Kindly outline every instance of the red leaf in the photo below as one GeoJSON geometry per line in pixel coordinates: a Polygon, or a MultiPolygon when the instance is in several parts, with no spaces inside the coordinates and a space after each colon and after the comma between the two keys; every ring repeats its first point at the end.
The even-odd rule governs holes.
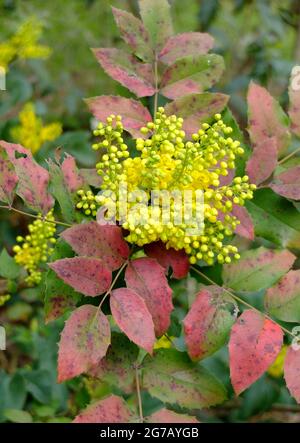
{"type": "Polygon", "coordinates": [[[255,145],[261,144],[270,138],[276,138],[277,153],[280,155],[284,153],[289,144],[290,138],[290,134],[288,128],[288,118],[278,103],[269,93],[266,89],[252,82],[249,87],[248,95],[249,117],[249,132],[251,140],[255,145]]]}
{"type": "Polygon", "coordinates": [[[136,56],[145,61],[151,62],[153,60],[154,54],[149,44],[149,35],[144,26],[141,20],[136,17],[130,13],[126,11],[112,7],[112,11],[117,25],[124,40],[130,46],[136,56]]]}
{"type": "Polygon", "coordinates": [[[188,32],[176,35],[169,38],[166,44],[161,51],[159,55],[159,59],[164,63],[168,65],[172,64],[178,59],[182,58],[188,55],[197,55],[206,54],[214,45],[214,38],[210,35],[206,33],[192,32],[188,32]]]}
{"type": "Polygon", "coordinates": [[[183,321],[185,337],[188,353],[192,360],[198,360],[206,357],[212,354],[220,348],[221,348],[227,339],[230,329],[234,321],[234,318],[227,308],[222,306],[222,291],[215,294],[208,290],[202,289],[197,295],[195,300],[192,305],[190,310],[183,321]]]}
{"type": "Polygon", "coordinates": [[[62,164],[61,167],[64,178],[64,181],[70,193],[71,192],[72,193],[76,191],[83,186],[84,182],[83,178],[77,168],[75,159],[71,155],[67,155],[62,164]]]}
{"type": "Polygon", "coordinates": [[[110,286],[112,277],[111,272],[104,264],[102,260],[88,257],[75,257],[71,258],[67,258],[58,260],[47,265],[67,284],[77,291],[87,296],[97,296],[105,292],[110,286]]]}
{"type": "Polygon", "coordinates": [[[163,408],[147,417],[146,421],[149,423],[199,423],[199,421],[195,417],[176,413],[173,411],[163,408]]]}
{"type": "Polygon", "coordinates": [[[134,291],[126,288],[119,288],[111,292],[110,303],[111,311],[114,319],[122,331],[126,334],[128,338],[151,354],[152,353],[155,340],[154,325],[151,315],[143,298],[134,291]]]}
{"type": "Polygon", "coordinates": [[[16,174],[19,180],[16,193],[25,201],[26,205],[37,211],[39,211],[45,214],[51,209],[54,203],[52,196],[48,193],[49,177],[48,171],[42,167],[34,160],[30,151],[17,144],[8,143],[3,141],[0,141],[1,146],[5,148],[10,160],[14,165],[16,174]]]}
{"type": "Polygon", "coordinates": [[[163,75],[161,83],[161,94],[170,99],[176,99],[191,94],[198,94],[214,85],[219,79],[224,69],[224,62],[221,56],[214,54],[209,54],[207,55],[187,56],[178,60],[166,69],[163,75]]]}
{"type": "Polygon", "coordinates": [[[155,94],[153,69],[151,65],[149,64],[139,62],[135,57],[121,50],[114,48],[100,48],[98,49],[94,49],[94,53],[97,59],[106,73],[131,91],[135,93],[138,97],[151,96],[155,94]]]}
{"type": "Polygon", "coordinates": [[[172,277],[178,279],[185,278],[189,271],[189,261],[187,256],[184,250],[177,251],[173,248],[167,249],[164,243],[160,242],[155,242],[150,244],[149,244],[144,247],[145,251],[148,256],[157,260],[159,264],[165,268],[166,272],[168,272],[168,269],[171,267],[173,271],[172,277]]]}
{"type": "Polygon", "coordinates": [[[294,350],[292,346],[288,350],[285,358],[284,367],[284,375],[286,383],[291,395],[295,398],[298,403],[300,403],[300,376],[299,378],[300,370],[300,350],[295,348],[294,350]]]}
{"type": "Polygon", "coordinates": [[[9,160],[8,155],[5,149],[0,145],[0,200],[7,203],[12,204],[14,196],[15,189],[18,182],[18,178],[15,172],[13,163],[9,160]]]}
{"type": "Polygon", "coordinates": [[[291,129],[294,134],[300,137],[300,70],[299,66],[295,66],[292,71],[291,76],[289,90],[289,98],[290,102],[289,109],[289,114],[291,121],[291,129]]]}
{"type": "Polygon", "coordinates": [[[149,311],[152,316],[155,328],[156,335],[160,336],[166,332],[170,324],[170,314],[173,309],[172,298],[172,291],[168,284],[163,268],[159,265],[155,259],[149,258],[140,258],[130,262],[125,273],[125,278],[127,287],[137,292],[145,301],[149,311]]]}
{"type": "Polygon", "coordinates": [[[75,310],[68,319],[62,332],[59,345],[58,364],[58,382],[72,378],[88,370],[91,366],[95,365],[106,355],[107,349],[110,343],[110,327],[108,319],[96,306],[88,305],[83,305],[75,310]]]}
{"type": "Polygon", "coordinates": [[[273,182],[270,183],[269,187],[278,194],[287,198],[294,200],[300,200],[300,166],[295,166],[275,176],[273,182]]]}
{"type": "Polygon", "coordinates": [[[251,182],[258,185],[270,177],[277,165],[277,145],[276,138],[274,137],[272,138],[265,138],[254,147],[252,155],[248,161],[246,166],[246,170],[251,182]]]}
{"type": "Polygon", "coordinates": [[[250,240],[254,240],[255,236],[254,230],[254,226],[250,215],[246,208],[242,206],[234,205],[233,207],[232,214],[237,217],[237,218],[240,222],[235,231],[235,233],[241,236],[250,240]]]}
{"type": "Polygon", "coordinates": [[[183,118],[184,120],[183,128],[188,138],[190,138],[193,133],[197,133],[202,122],[206,121],[217,113],[220,113],[225,107],[229,98],[227,95],[218,93],[211,93],[208,92],[200,94],[192,94],[180,98],[169,103],[165,106],[165,110],[168,115],[174,114],[183,118]]]}
{"type": "Polygon", "coordinates": [[[73,423],[128,423],[132,418],[132,414],[130,410],[124,400],[120,397],[112,395],[102,400],[100,400],[90,405],[83,411],[74,419],[73,423]]]}
{"type": "Polygon", "coordinates": [[[281,349],[283,341],[283,334],[281,328],[276,324],[259,313],[253,310],[245,310],[233,327],[231,333],[229,345],[230,365],[230,371],[232,384],[237,395],[241,393],[259,378],[268,368],[273,363],[281,349]]]}
{"type": "Polygon", "coordinates": [[[86,99],[86,102],[93,115],[100,121],[104,121],[111,114],[121,115],[124,128],[134,137],[138,137],[143,138],[143,136],[140,132],[140,128],[148,122],[152,121],[152,117],[147,108],[137,101],[132,99],[116,96],[99,96],[86,99]]]}
{"type": "Polygon", "coordinates": [[[112,270],[115,270],[121,267],[121,266],[129,256],[129,248],[122,235],[122,231],[120,227],[112,225],[99,225],[97,222],[93,221],[92,222],[76,225],[64,231],[61,235],[64,240],[71,245],[72,249],[79,255],[100,258],[104,262],[106,267],[112,270]]]}

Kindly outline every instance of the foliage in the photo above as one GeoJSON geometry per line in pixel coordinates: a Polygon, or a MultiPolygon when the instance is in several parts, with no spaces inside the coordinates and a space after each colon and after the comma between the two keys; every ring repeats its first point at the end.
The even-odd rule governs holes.
{"type": "MultiPolygon", "coordinates": [[[[248,139],[227,107],[229,96],[214,90],[225,69],[222,55],[210,53],[215,41],[207,32],[185,32],[175,36],[168,0],[139,0],[140,18],[114,7],[113,14],[127,49],[99,48],[92,51],[105,72],[136,96],[96,96],[85,101],[97,122],[94,126],[93,154],[89,154],[89,171],[79,167],[74,157],[57,150],[47,164],[39,157],[48,147],[42,143],[60,133],[42,124],[28,104],[25,109],[36,123],[33,143],[28,137],[25,146],[0,141],[0,196],[2,208],[35,217],[35,221],[26,227],[24,235],[18,234],[14,260],[4,249],[0,257],[0,295],[6,304],[4,316],[20,323],[40,314],[40,301],[37,294],[43,291],[47,328],[32,318],[32,337],[22,325],[17,328],[15,339],[26,355],[34,352],[32,367],[2,373],[0,392],[5,401],[0,409],[0,419],[19,422],[50,421],[55,416],[76,422],[190,422],[211,420],[207,409],[242,395],[242,407],[230,420],[244,420],[256,412],[260,397],[264,394],[266,409],[278,399],[300,402],[298,329],[293,327],[299,320],[299,234],[300,230],[298,173],[299,165],[295,143],[299,136],[298,113],[299,93],[291,86],[287,113],[266,88],[252,82],[248,90],[248,139]],[[98,191],[116,190],[123,180],[132,192],[142,188],[148,199],[151,190],[204,190],[204,235],[189,237],[183,224],[179,230],[172,224],[139,223],[138,214],[112,225],[103,216],[119,199],[106,194],[96,195],[98,191]],[[41,347],[56,341],[60,331],[59,351],[47,356],[48,368],[38,354],[41,347]],[[273,380],[283,372],[290,397],[282,383],[273,380]],[[54,384],[56,357],[58,361],[57,377],[59,385],[54,384]],[[73,400],[70,411],[65,404],[69,394],[73,400]]],[[[24,143],[21,133],[27,122],[20,116],[22,125],[8,132],[24,143]]],[[[201,20],[207,26],[216,12],[202,10],[201,20]]]]}

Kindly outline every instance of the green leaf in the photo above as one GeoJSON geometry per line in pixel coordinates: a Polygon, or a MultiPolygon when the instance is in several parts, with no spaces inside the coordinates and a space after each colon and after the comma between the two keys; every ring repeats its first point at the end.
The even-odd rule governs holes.
{"type": "MultiPolygon", "coordinates": [[[[68,285],[58,278],[54,271],[49,269],[45,276],[43,292],[45,299],[45,317],[46,323],[52,321],[61,316],[70,309],[74,309],[81,296],[81,295],[68,285]]],[[[73,253],[71,247],[66,243],[60,239],[56,244],[55,249],[51,257],[51,261],[58,259],[61,257],[72,257],[73,253]]]]}
{"type": "Polygon", "coordinates": [[[34,420],[32,420],[32,416],[26,411],[15,409],[6,409],[4,412],[5,417],[10,421],[16,423],[30,423],[34,420]]]}
{"type": "Polygon", "coordinates": [[[265,238],[269,241],[273,242],[276,246],[300,249],[300,222],[299,213],[293,205],[287,200],[277,195],[271,189],[262,189],[256,191],[253,200],[246,203],[246,206],[250,214],[254,224],[255,232],[256,236],[265,238]]]}
{"type": "Polygon", "coordinates": [[[139,19],[130,13],[113,7],[112,10],[116,23],[125,42],[130,46],[136,56],[145,61],[150,62],[153,60],[154,54],[149,44],[149,35],[140,19],[139,19]]]}
{"type": "Polygon", "coordinates": [[[272,315],[283,321],[290,322],[300,322],[300,270],[291,270],[278,282],[275,285],[268,289],[265,295],[265,309],[272,315]]]}
{"type": "Polygon", "coordinates": [[[187,56],[178,60],[172,65],[165,70],[161,84],[161,94],[171,99],[176,99],[191,94],[198,94],[211,87],[220,79],[224,69],[224,60],[220,55],[214,54],[207,54],[209,55],[187,56]]]}
{"type": "Polygon", "coordinates": [[[74,222],[75,218],[75,205],[71,194],[65,183],[64,177],[61,166],[57,165],[51,160],[49,160],[50,187],[51,193],[59,203],[63,217],[66,222],[70,223],[74,222]]]}
{"type": "Polygon", "coordinates": [[[21,268],[15,261],[7,252],[6,249],[3,249],[0,255],[0,275],[5,278],[10,279],[15,279],[19,276],[21,269],[21,268]]]}
{"type": "Polygon", "coordinates": [[[173,35],[173,29],[169,2],[166,0],[139,0],[140,12],[144,25],[150,36],[152,42],[152,46],[153,50],[157,53],[161,50],[164,45],[169,37],[173,35]]]}
{"type": "Polygon", "coordinates": [[[253,292],[270,287],[282,277],[292,266],[296,258],[292,253],[287,250],[272,250],[262,247],[242,252],[240,260],[223,267],[223,279],[224,285],[238,291],[253,292]]]}
{"type": "Polygon", "coordinates": [[[226,392],[224,387],[215,377],[202,367],[191,362],[186,354],[177,351],[173,349],[161,349],[152,358],[147,356],[143,363],[143,385],[149,392],[153,396],[166,403],[177,404],[181,407],[192,408],[201,408],[210,406],[221,403],[226,400],[226,392]]]}

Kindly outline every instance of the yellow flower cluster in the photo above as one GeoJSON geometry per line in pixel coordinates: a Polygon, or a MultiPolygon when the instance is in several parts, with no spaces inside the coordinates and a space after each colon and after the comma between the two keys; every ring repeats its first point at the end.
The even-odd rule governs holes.
{"type": "Polygon", "coordinates": [[[6,302],[10,300],[11,296],[10,294],[6,294],[4,295],[0,295],[0,307],[4,305],[6,302]]]}
{"type": "Polygon", "coordinates": [[[33,154],[36,153],[45,142],[54,140],[61,135],[62,131],[62,127],[59,122],[55,122],[44,126],[41,118],[38,117],[35,112],[35,108],[33,104],[29,102],[23,108],[19,114],[20,125],[12,128],[11,133],[12,136],[15,141],[21,144],[32,152],[33,154]]]}
{"type": "Polygon", "coordinates": [[[284,372],[284,363],[288,348],[288,346],[287,345],[283,345],[276,359],[273,364],[269,367],[268,371],[268,374],[275,378],[277,378],[282,377],[282,376],[284,372]]]}
{"type": "Polygon", "coordinates": [[[97,210],[98,210],[100,206],[95,196],[92,191],[88,190],[87,192],[81,189],[77,191],[77,196],[78,194],[79,201],[76,205],[76,209],[81,209],[84,213],[86,216],[92,215],[94,218],[97,214],[97,210]]]}
{"type": "MultiPolygon", "coordinates": [[[[252,198],[255,185],[249,184],[247,176],[234,178],[230,185],[220,185],[220,176],[228,176],[228,170],[235,168],[235,157],[243,155],[244,151],[239,142],[231,138],[232,129],[223,122],[220,114],[216,114],[213,124],[204,123],[196,134],[192,134],[192,141],[187,141],[183,128],[183,119],[175,116],[167,116],[163,108],[159,108],[154,120],[141,129],[141,133],[149,138],[139,138],[135,140],[136,152],[131,156],[122,136],[123,127],[120,115],[107,117],[107,124],[100,123],[93,135],[102,137],[100,142],[94,144],[92,149],[105,151],[100,162],[95,167],[104,180],[100,190],[105,192],[98,196],[90,196],[90,200],[106,207],[108,213],[115,212],[118,220],[129,233],[126,238],[128,242],[141,246],[159,240],[163,241],[167,248],[171,247],[177,250],[184,249],[190,257],[190,262],[195,263],[199,260],[203,260],[211,266],[216,260],[220,263],[230,263],[232,258],[239,259],[237,247],[226,243],[227,238],[233,234],[240,221],[232,214],[233,204],[244,205],[245,200],[252,198]],[[203,218],[200,224],[195,219],[197,205],[196,192],[202,190],[203,202],[203,218]],[[182,195],[186,190],[192,193],[193,199],[187,203],[184,199],[179,202],[176,198],[178,190],[182,195]],[[127,195],[126,220],[121,214],[123,202],[122,185],[126,186],[127,195]],[[161,196],[161,191],[167,191],[172,198],[166,202],[161,196]],[[153,196],[153,191],[160,191],[154,205],[149,204],[153,196]],[[169,209],[169,219],[165,218],[165,208],[169,209]]],[[[87,205],[88,214],[94,214],[87,205]]]]}
{"type": "Polygon", "coordinates": [[[29,233],[26,237],[18,236],[16,240],[22,245],[15,245],[13,249],[15,253],[15,259],[16,263],[24,267],[28,273],[28,278],[27,276],[26,281],[30,286],[41,283],[41,272],[39,269],[40,265],[46,262],[53,250],[53,246],[56,242],[54,235],[56,231],[56,226],[54,223],[53,209],[46,216],[46,221],[38,219],[28,226],[29,233]]]}
{"type": "Polygon", "coordinates": [[[42,32],[42,26],[40,22],[33,18],[21,25],[17,32],[8,40],[0,44],[0,66],[6,70],[9,64],[10,63],[17,58],[23,59],[36,58],[46,58],[51,54],[51,49],[46,46],[38,44],[38,40],[40,39],[42,32]]]}

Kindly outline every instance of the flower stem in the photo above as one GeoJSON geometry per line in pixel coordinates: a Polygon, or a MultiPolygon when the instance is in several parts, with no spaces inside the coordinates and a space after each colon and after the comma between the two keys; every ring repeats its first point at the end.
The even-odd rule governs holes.
{"type": "Polygon", "coordinates": [[[282,326],[275,321],[267,314],[262,312],[258,309],[253,306],[252,305],[236,295],[226,288],[219,285],[203,273],[197,268],[191,265],[191,269],[210,283],[217,286],[238,302],[262,315],[266,318],[279,326],[284,332],[288,334],[294,338],[298,338],[293,334],[293,332],[286,328],[282,326]]]}
{"type": "Polygon", "coordinates": [[[155,117],[157,112],[158,104],[158,65],[157,56],[155,53],[154,69],[155,87],[154,104],[154,119],[155,117]]]}

